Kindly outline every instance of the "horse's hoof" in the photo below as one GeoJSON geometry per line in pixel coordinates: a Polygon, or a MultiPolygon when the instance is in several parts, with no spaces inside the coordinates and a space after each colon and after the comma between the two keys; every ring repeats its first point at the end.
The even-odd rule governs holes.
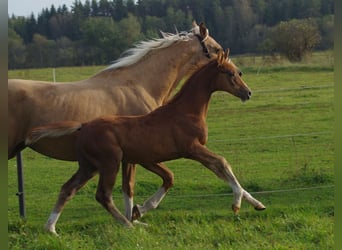
{"type": "Polygon", "coordinates": [[[141,214],[137,206],[138,205],[135,205],[132,210],[132,221],[134,221],[140,218],[141,218],[141,214]]]}
{"type": "Polygon", "coordinates": [[[233,204],[232,207],[232,211],[233,209],[234,214],[238,214],[238,213],[240,209],[240,207],[237,207],[237,206],[233,204]]]}
{"type": "Polygon", "coordinates": [[[255,208],[255,210],[260,211],[264,210],[267,208],[262,204],[261,203],[254,207],[255,208]]]}

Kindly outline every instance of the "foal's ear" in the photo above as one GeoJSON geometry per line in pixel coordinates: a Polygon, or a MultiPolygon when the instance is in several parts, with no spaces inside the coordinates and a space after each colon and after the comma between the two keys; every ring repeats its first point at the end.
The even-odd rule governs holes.
{"type": "Polygon", "coordinates": [[[227,48],[225,53],[224,56],[225,60],[228,60],[230,50],[231,49],[227,48]]]}
{"type": "Polygon", "coordinates": [[[199,26],[200,32],[200,34],[203,39],[207,37],[209,35],[208,30],[203,22],[201,22],[199,26]]]}
{"type": "Polygon", "coordinates": [[[223,50],[219,50],[217,54],[217,60],[218,66],[224,65],[223,64],[225,60],[226,60],[224,51],[223,50]]]}

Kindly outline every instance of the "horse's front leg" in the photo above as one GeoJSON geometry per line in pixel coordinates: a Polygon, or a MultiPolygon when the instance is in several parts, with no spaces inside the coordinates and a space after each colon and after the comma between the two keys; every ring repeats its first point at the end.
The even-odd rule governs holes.
{"type": "Polygon", "coordinates": [[[125,210],[125,215],[128,220],[132,221],[133,200],[134,190],[135,180],[136,170],[136,166],[133,164],[129,164],[123,160],[122,165],[122,189],[124,198],[125,210]]]}
{"type": "Polygon", "coordinates": [[[149,210],[157,208],[157,207],[165,196],[169,189],[173,186],[174,180],[174,176],[172,172],[162,163],[155,163],[153,164],[142,164],[143,167],[148,170],[156,174],[162,178],[163,179],[163,183],[162,185],[156,193],[143,203],[143,205],[138,205],[138,204],[134,206],[133,211],[132,220],[136,220],[141,217],[149,210]]]}
{"type": "Polygon", "coordinates": [[[187,157],[200,162],[206,167],[212,171],[220,178],[227,182],[231,186],[234,196],[234,201],[232,207],[234,213],[238,213],[240,209],[241,205],[241,200],[243,198],[252,205],[253,205],[256,210],[264,210],[265,206],[261,202],[254,198],[254,197],[241,187],[230,166],[224,157],[216,155],[210,151],[205,147],[199,144],[193,147],[191,152],[191,156],[187,157]]]}

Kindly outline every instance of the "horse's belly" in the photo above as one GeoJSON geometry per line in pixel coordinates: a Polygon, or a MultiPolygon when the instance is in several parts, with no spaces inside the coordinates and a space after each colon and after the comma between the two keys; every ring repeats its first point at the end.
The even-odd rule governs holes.
{"type": "Polygon", "coordinates": [[[53,158],[61,160],[72,161],[77,161],[77,158],[75,142],[75,136],[73,135],[69,135],[67,136],[63,136],[56,138],[43,138],[41,139],[36,143],[30,146],[32,149],[40,153],[53,158]]]}

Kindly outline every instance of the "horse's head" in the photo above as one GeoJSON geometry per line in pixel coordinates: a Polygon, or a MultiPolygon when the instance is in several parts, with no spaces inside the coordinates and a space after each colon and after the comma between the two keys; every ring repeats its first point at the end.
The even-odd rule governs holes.
{"type": "MultiPolygon", "coordinates": [[[[198,25],[195,20],[194,22],[193,20],[191,32],[194,38],[193,41],[197,43],[198,46],[194,46],[193,48],[193,52],[198,52],[197,48],[200,49],[201,53],[196,54],[199,55],[204,59],[209,59],[216,56],[219,51],[223,49],[221,45],[215,41],[216,40],[209,35],[209,31],[203,22],[202,22],[198,25]]],[[[174,37],[174,34],[170,33],[163,32],[161,31],[163,38],[169,38],[174,37]]],[[[177,34],[177,35],[181,37],[183,36],[187,38],[189,34],[186,32],[180,32],[179,34],[176,28],[177,34]]]]}
{"type": "Polygon", "coordinates": [[[210,58],[214,56],[217,56],[217,53],[223,49],[221,45],[216,42],[214,38],[213,38],[209,35],[209,31],[206,27],[204,23],[202,21],[199,25],[194,21],[193,20],[192,27],[192,31],[194,35],[198,38],[201,45],[203,49],[203,51],[206,57],[210,58]]]}
{"type": "Polygon", "coordinates": [[[217,66],[220,72],[220,73],[214,86],[215,90],[220,90],[228,92],[244,101],[248,100],[251,96],[251,92],[249,88],[246,83],[242,80],[241,75],[242,77],[242,72],[236,66],[229,58],[229,48],[225,52],[222,50],[218,52],[217,59],[217,66]]]}

